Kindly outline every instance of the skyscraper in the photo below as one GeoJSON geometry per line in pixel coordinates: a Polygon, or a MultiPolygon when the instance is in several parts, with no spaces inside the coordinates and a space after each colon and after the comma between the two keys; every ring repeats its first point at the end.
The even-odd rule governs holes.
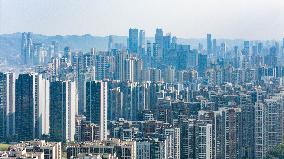
{"type": "Polygon", "coordinates": [[[244,47],[242,53],[243,51],[243,55],[249,55],[250,47],[250,42],[248,41],[244,41],[244,47]]]}
{"type": "Polygon", "coordinates": [[[44,44],[42,43],[34,43],[33,50],[32,64],[35,65],[42,65],[46,63],[48,59],[46,59],[47,51],[46,49],[45,51],[44,44]]]}
{"type": "Polygon", "coordinates": [[[153,49],[152,50],[154,59],[157,60],[162,58],[162,50],[159,44],[157,43],[153,43],[153,49]]]}
{"type": "Polygon", "coordinates": [[[171,43],[171,38],[172,40],[171,35],[169,32],[166,36],[163,36],[163,56],[162,54],[163,58],[166,56],[167,56],[169,49],[170,51],[171,43]]]}
{"type": "Polygon", "coordinates": [[[22,64],[27,65],[31,64],[33,63],[32,58],[33,60],[33,50],[32,33],[30,32],[27,33],[25,32],[23,33],[22,34],[21,50],[21,54],[22,64]]]}
{"type": "Polygon", "coordinates": [[[215,132],[216,137],[215,142],[216,158],[219,158],[221,154],[221,158],[239,158],[241,152],[240,151],[242,145],[241,144],[240,133],[239,133],[242,127],[241,122],[241,117],[242,110],[239,108],[219,108],[219,109],[215,114],[215,118],[218,117],[214,120],[217,122],[221,122],[220,125],[215,124],[216,128],[215,132]],[[219,116],[218,113],[222,113],[220,115],[221,120],[219,118],[218,120],[219,116]]]}
{"type": "Polygon", "coordinates": [[[144,30],[140,30],[139,35],[139,53],[142,55],[146,54],[145,53],[145,31],[144,30]]]}
{"type": "Polygon", "coordinates": [[[63,57],[66,58],[68,63],[71,64],[72,58],[71,50],[70,47],[65,47],[64,49],[64,53],[63,57]]]}
{"type": "Polygon", "coordinates": [[[52,49],[52,54],[48,55],[51,57],[49,58],[53,57],[58,56],[59,48],[59,43],[56,41],[52,41],[52,44],[51,44],[53,51],[52,49]]]}
{"type": "Polygon", "coordinates": [[[164,81],[168,83],[173,83],[175,79],[175,68],[172,66],[168,66],[168,67],[165,71],[164,77],[164,81]]]}
{"type": "Polygon", "coordinates": [[[198,73],[200,77],[203,77],[205,74],[206,68],[207,70],[207,55],[205,54],[198,54],[198,73]]]}
{"type": "Polygon", "coordinates": [[[56,141],[69,142],[74,141],[75,129],[75,118],[77,103],[78,103],[76,86],[75,82],[67,81],[54,81],[56,82],[51,82],[50,87],[50,118],[49,116],[50,124],[50,138],[52,141],[56,141]]]}
{"type": "Polygon", "coordinates": [[[117,80],[124,81],[125,79],[125,61],[127,57],[127,54],[124,52],[118,52],[115,56],[115,68],[114,79],[117,80]]]}
{"type": "Polygon", "coordinates": [[[12,73],[4,73],[0,72],[0,140],[3,141],[8,138],[15,134],[15,75],[12,73]]]}
{"type": "Polygon", "coordinates": [[[87,83],[86,81],[86,114],[86,120],[98,125],[99,127],[100,140],[106,140],[107,138],[107,107],[108,95],[107,90],[108,90],[107,86],[107,82],[88,81],[87,83]]]}
{"type": "Polygon", "coordinates": [[[212,41],[212,50],[213,54],[216,54],[217,50],[217,41],[218,40],[214,39],[212,41]]]}
{"type": "Polygon", "coordinates": [[[113,49],[113,37],[114,36],[110,35],[108,37],[108,51],[112,51],[110,50],[113,49]]]}
{"type": "Polygon", "coordinates": [[[150,41],[147,41],[147,57],[151,57],[152,56],[152,52],[151,43],[150,41]]]}
{"type": "Polygon", "coordinates": [[[142,60],[134,57],[130,57],[130,58],[125,59],[125,65],[124,63],[125,69],[124,68],[125,74],[125,80],[128,81],[134,82],[138,82],[142,80],[142,76],[143,64],[142,60]]]}
{"type": "Polygon", "coordinates": [[[49,102],[48,95],[48,80],[42,78],[42,76],[35,73],[27,73],[25,74],[20,74],[16,82],[16,103],[15,107],[16,133],[19,140],[30,140],[41,137],[44,134],[48,134],[48,120],[47,122],[49,116],[48,111],[49,102]]]}
{"type": "Polygon", "coordinates": [[[106,78],[107,68],[106,69],[107,65],[106,58],[104,55],[96,55],[95,66],[95,71],[96,77],[95,75],[96,80],[102,80],[106,78]]]}
{"type": "Polygon", "coordinates": [[[256,126],[254,130],[255,130],[255,152],[256,156],[255,157],[260,159],[265,157],[267,153],[275,148],[275,146],[280,144],[282,140],[283,136],[283,129],[281,125],[283,125],[283,95],[278,94],[277,96],[273,96],[269,99],[264,99],[264,101],[258,100],[255,105],[256,109],[255,118],[255,124],[256,126]]]}
{"type": "MultiPolygon", "coordinates": [[[[163,30],[161,28],[157,28],[156,31],[155,35],[156,53],[157,56],[153,56],[157,59],[158,59],[162,58],[163,54],[163,30]]],[[[153,55],[154,53],[154,43],[153,45],[153,55]]]]}
{"type": "Polygon", "coordinates": [[[168,136],[170,145],[167,151],[169,156],[169,158],[178,159],[180,159],[181,152],[180,151],[180,128],[168,128],[166,129],[165,130],[165,135],[168,136]]]}
{"type": "Polygon", "coordinates": [[[211,35],[212,34],[207,34],[207,53],[208,55],[212,54],[212,39],[210,38],[212,38],[211,35]]]}
{"type": "Polygon", "coordinates": [[[200,159],[201,158],[207,159],[211,159],[213,155],[212,152],[212,124],[208,124],[207,122],[199,121],[198,120],[195,126],[195,150],[196,152],[195,157],[200,159]]]}
{"type": "Polygon", "coordinates": [[[255,116],[255,106],[253,105],[252,96],[248,94],[241,94],[239,95],[240,99],[240,106],[242,114],[241,113],[242,129],[242,134],[241,132],[242,138],[241,144],[240,154],[242,158],[254,158],[254,152],[255,154],[254,147],[254,142],[255,144],[254,137],[254,132],[255,120],[254,122],[255,116]]]}
{"type": "Polygon", "coordinates": [[[129,53],[138,53],[138,29],[134,29],[130,28],[129,30],[128,45],[128,49],[129,53]]]}
{"type": "Polygon", "coordinates": [[[163,48],[163,30],[161,28],[157,28],[156,30],[155,37],[155,44],[156,42],[159,46],[160,45],[161,48],[163,48]]]}

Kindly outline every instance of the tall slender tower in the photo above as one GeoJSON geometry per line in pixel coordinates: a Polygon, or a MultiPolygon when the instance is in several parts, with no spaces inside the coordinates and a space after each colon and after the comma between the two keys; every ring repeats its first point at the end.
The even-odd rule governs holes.
{"type": "Polygon", "coordinates": [[[74,141],[75,129],[75,117],[77,104],[78,102],[76,86],[75,82],[67,81],[54,81],[56,82],[51,82],[50,87],[50,118],[49,116],[50,124],[50,136],[51,140],[56,141],[69,142],[74,141]]]}
{"type": "Polygon", "coordinates": [[[0,102],[0,140],[3,141],[8,138],[15,134],[15,75],[12,73],[1,73],[0,71],[0,102]]]}
{"type": "Polygon", "coordinates": [[[144,30],[140,30],[139,33],[139,53],[142,55],[146,54],[145,53],[145,31],[144,30]]]}
{"type": "Polygon", "coordinates": [[[31,64],[33,63],[32,59],[33,61],[33,46],[32,37],[32,33],[28,32],[29,33],[24,32],[23,34],[22,32],[22,39],[21,48],[22,64],[27,65],[31,64]]]}
{"type": "Polygon", "coordinates": [[[208,55],[212,54],[212,39],[210,38],[212,38],[211,34],[207,34],[207,53],[208,55]]]}
{"type": "Polygon", "coordinates": [[[100,140],[106,140],[107,138],[107,107],[108,95],[107,90],[108,90],[107,86],[107,82],[89,81],[90,82],[86,82],[86,119],[92,123],[96,124],[99,126],[100,140]]]}
{"type": "Polygon", "coordinates": [[[108,38],[108,51],[111,51],[113,48],[113,35],[109,35],[108,38]]]}
{"type": "Polygon", "coordinates": [[[154,56],[156,60],[161,59],[163,55],[163,53],[164,45],[163,47],[164,41],[163,30],[161,28],[157,28],[156,30],[155,37],[155,43],[153,45],[153,56],[154,56]]]}
{"type": "Polygon", "coordinates": [[[131,53],[138,53],[138,29],[134,29],[130,28],[129,31],[128,46],[128,51],[131,53]]]}

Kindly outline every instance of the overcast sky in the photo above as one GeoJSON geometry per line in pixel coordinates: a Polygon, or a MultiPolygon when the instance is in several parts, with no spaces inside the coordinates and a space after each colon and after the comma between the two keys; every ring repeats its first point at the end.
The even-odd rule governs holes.
{"type": "Polygon", "coordinates": [[[155,28],[159,27],[163,28],[164,32],[170,32],[178,37],[193,38],[205,37],[207,33],[212,33],[214,37],[223,38],[265,39],[273,39],[278,40],[284,37],[284,0],[0,0],[0,33],[10,33],[28,31],[44,34],[53,35],[59,34],[63,35],[70,34],[89,34],[102,36],[106,36],[111,34],[120,35],[128,35],[128,28],[132,27],[146,30],[146,36],[154,36],[155,28]]]}

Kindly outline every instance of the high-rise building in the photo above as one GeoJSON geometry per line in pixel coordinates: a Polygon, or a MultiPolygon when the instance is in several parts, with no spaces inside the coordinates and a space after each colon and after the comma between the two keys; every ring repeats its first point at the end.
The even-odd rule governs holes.
{"type": "Polygon", "coordinates": [[[278,94],[275,96],[273,96],[269,99],[264,99],[264,101],[258,100],[255,104],[255,129],[254,127],[255,133],[254,137],[255,139],[255,158],[260,159],[264,158],[267,154],[267,152],[268,152],[274,149],[276,145],[279,145],[283,139],[283,128],[280,126],[283,125],[283,114],[282,116],[283,108],[283,94],[278,94]]]}
{"type": "Polygon", "coordinates": [[[125,79],[125,61],[127,58],[127,54],[124,52],[118,52],[115,56],[115,66],[114,79],[117,80],[124,81],[125,79]]]}
{"type": "Polygon", "coordinates": [[[202,77],[205,75],[205,72],[207,68],[207,55],[205,54],[198,54],[198,74],[201,78],[202,77]]]}
{"type": "Polygon", "coordinates": [[[134,29],[130,28],[129,30],[128,45],[128,49],[129,53],[138,53],[138,29],[134,29]]]}
{"type": "Polygon", "coordinates": [[[163,37],[163,30],[161,28],[157,28],[156,30],[155,37],[155,43],[153,45],[153,55],[155,58],[156,59],[161,59],[163,56],[163,47],[164,49],[163,44],[164,44],[163,39],[164,35],[163,37]]]}
{"type": "Polygon", "coordinates": [[[207,53],[208,55],[212,54],[212,39],[210,38],[212,38],[211,34],[207,34],[207,53]]]}
{"type": "Polygon", "coordinates": [[[165,71],[164,77],[164,81],[168,83],[173,83],[175,78],[175,68],[173,66],[169,66],[165,71]]]}
{"type": "Polygon", "coordinates": [[[12,73],[4,73],[0,72],[0,139],[1,141],[5,141],[5,139],[8,139],[12,137],[15,133],[15,75],[12,73]]]}
{"type": "Polygon", "coordinates": [[[242,146],[241,144],[240,154],[242,158],[254,158],[254,142],[255,144],[254,137],[254,125],[255,127],[254,118],[255,112],[253,103],[252,98],[253,97],[249,94],[240,94],[240,106],[242,114],[241,120],[242,122],[242,131],[241,136],[242,134],[241,142],[242,146]]]}
{"type": "Polygon", "coordinates": [[[21,50],[21,54],[22,64],[27,65],[33,64],[33,48],[32,33],[30,32],[27,33],[25,32],[23,33],[22,34],[21,50]]]}
{"type": "Polygon", "coordinates": [[[107,76],[107,66],[106,57],[103,55],[96,55],[95,66],[95,71],[96,77],[95,75],[96,80],[102,80],[106,78],[107,76]]]}
{"type": "Polygon", "coordinates": [[[163,54],[162,49],[158,43],[153,43],[153,47],[152,51],[153,57],[155,60],[160,60],[161,59],[163,55],[161,54],[163,54]]]}
{"type": "Polygon", "coordinates": [[[64,53],[63,57],[66,58],[68,63],[71,64],[72,59],[72,55],[70,47],[68,47],[68,46],[64,48],[64,53]]]}
{"type": "Polygon", "coordinates": [[[143,64],[142,60],[135,57],[131,57],[127,59],[125,59],[125,79],[126,81],[135,82],[140,82],[142,80],[142,76],[143,64]]]}
{"type": "Polygon", "coordinates": [[[217,52],[217,41],[218,40],[214,39],[212,41],[212,48],[213,54],[216,54],[217,52]]]}
{"type": "Polygon", "coordinates": [[[30,140],[41,137],[41,135],[48,134],[48,130],[49,124],[48,120],[49,114],[49,81],[45,79],[41,75],[34,73],[28,73],[24,74],[20,74],[16,82],[16,93],[15,114],[16,130],[16,134],[19,140],[30,140]]]}
{"type": "Polygon", "coordinates": [[[194,119],[188,119],[190,120],[186,120],[182,121],[181,126],[181,140],[181,158],[185,158],[192,159],[196,158],[195,151],[196,146],[195,145],[195,126],[196,120],[194,119]]]}
{"type": "Polygon", "coordinates": [[[196,159],[194,158],[210,159],[214,158],[213,151],[213,128],[212,123],[206,120],[201,120],[189,119],[183,121],[181,127],[181,158],[196,159]]]}
{"type": "Polygon", "coordinates": [[[152,56],[152,52],[151,43],[150,41],[147,41],[147,57],[151,57],[152,56]]]}
{"type": "Polygon", "coordinates": [[[178,159],[180,159],[180,153],[181,155],[180,148],[180,128],[168,128],[166,129],[165,130],[165,135],[168,137],[169,141],[169,146],[167,151],[168,153],[169,158],[178,159]]]}
{"type": "Polygon", "coordinates": [[[243,55],[249,55],[250,51],[250,42],[248,41],[244,41],[244,45],[243,52],[242,50],[243,55]]]}
{"type": "Polygon", "coordinates": [[[264,121],[265,123],[264,110],[264,103],[261,101],[257,101],[255,104],[255,131],[254,129],[255,136],[254,134],[255,140],[255,158],[260,159],[264,158],[265,154],[265,142],[264,144],[265,135],[264,130],[265,132],[264,121]]]}
{"type": "Polygon", "coordinates": [[[151,142],[150,149],[150,158],[153,159],[161,159],[170,158],[170,156],[168,156],[168,151],[167,151],[169,143],[168,139],[158,139],[156,138],[151,141],[149,142],[151,142]]]}
{"type": "Polygon", "coordinates": [[[56,41],[52,41],[51,47],[52,45],[52,50],[53,50],[51,54],[49,54],[50,58],[53,57],[58,56],[59,50],[59,43],[56,41]]]}
{"type": "Polygon", "coordinates": [[[197,66],[198,62],[198,54],[197,50],[192,50],[194,51],[189,51],[187,55],[187,60],[188,58],[187,64],[187,68],[195,68],[197,66]]]}
{"type": "Polygon", "coordinates": [[[98,125],[99,127],[100,140],[106,140],[107,138],[107,109],[108,103],[107,105],[108,99],[108,95],[107,90],[108,92],[107,82],[88,81],[87,83],[86,81],[86,114],[86,120],[98,125]]]}
{"type": "Polygon", "coordinates": [[[49,133],[49,118],[50,112],[49,114],[50,108],[49,110],[50,102],[50,97],[49,99],[50,92],[49,94],[50,88],[50,81],[47,79],[45,79],[41,76],[43,75],[38,75],[37,79],[39,87],[38,88],[39,95],[38,98],[39,111],[38,109],[39,115],[39,137],[43,135],[48,135],[49,133]]]}
{"type": "Polygon", "coordinates": [[[147,141],[137,141],[136,144],[136,151],[137,151],[136,153],[137,159],[150,159],[150,147],[151,143],[147,141]]]}
{"type": "Polygon", "coordinates": [[[114,36],[110,35],[108,37],[108,51],[111,51],[113,48],[113,37],[114,36]]]}
{"type": "Polygon", "coordinates": [[[75,121],[76,109],[78,101],[77,94],[76,86],[75,82],[67,81],[56,81],[50,83],[50,114],[49,118],[50,122],[50,138],[52,141],[56,141],[69,142],[74,141],[75,133],[75,121]]]}
{"type": "Polygon", "coordinates": [[[145,31],[144,30],[140,30],[139,33],[139,53],[142,55],[146,54],[145,53],[145,31]]]}
{"type": "Polygon", "coordinates": [[[214,117],[215,117],[214,121],[216,122],[214,130],[214,139],[215,137],[214,142],[215,158],[239,158],[240,154],[241,143],[240,134],[241,126],[240,122],[241,118],[241,109],[239,108],[220,108],[217,112],[213,112],[215,113],[214,117]],[[218,124],[216,123],[221,122],[218,124]]]}
{"type": "Polygon", "coordinates": [[[169,32],[166,36],[163,36],[163,55],[162,55],[164,59],[166,56],[167,56],[171,46],[171,38],[172,40],[171,35],[169,32]]]}
{"type": "Polygon", "coordinates": [[[196,125],[195,126],[195,157],[201,159],[210,159],[213,157],[212,146],[212,124],[210,124],[206,122],[201,121],[197,121],[196,125]]]}
{"type": "Polygon", "coordinates": [[[221,57],[225,58],[224,57],[226,56],[227,48],[225,41],[224,43],[221,43],[220,48],[220,53],[221,57]]]}
{"type": "Polygon", "coordinates": [[[156,68],[150,68],[146,70],[143,71],[145,71],[143,77],[144,81],[146,81],[157,82],[162,80],[161,75],[161,70],[156,68]]]}
{"type": "Polygon", "coordinates": [[[157,43],[161,49],[162,47],[163,49],[163,30],[161,28],[157,28],[156,30],[155,37],[155,43],[157,43]]]}
{"type": "Polygon", "coordinates": [[[46,63],[49,59],[47,59],[47,52],[45,48],[43,43],[34,43],[33,52],[33,58],[32,56],[33,65],[42,65],[46,63]]]}

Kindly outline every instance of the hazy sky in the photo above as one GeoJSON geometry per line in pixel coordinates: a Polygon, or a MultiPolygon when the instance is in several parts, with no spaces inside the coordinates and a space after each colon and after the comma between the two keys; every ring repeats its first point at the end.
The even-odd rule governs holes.
{"type": "Polygon", "coordinates": [[[185,38],[200,37],[205,37],[207,33],[212,33],[214,37],[221,38],[271,39],[279,39],[284,37],[284,0],[0,0],[0,33],[8,33],[28,31],[38,33],[51,35],[60,34],[88,34],[104,36],[111,34],[120,35],[128,35],[128,28],[133,27],[146,30],[146,36],[153,36],[156,27],[162,27],[165,32],[170,32],[174,35],[185,38]]]}

